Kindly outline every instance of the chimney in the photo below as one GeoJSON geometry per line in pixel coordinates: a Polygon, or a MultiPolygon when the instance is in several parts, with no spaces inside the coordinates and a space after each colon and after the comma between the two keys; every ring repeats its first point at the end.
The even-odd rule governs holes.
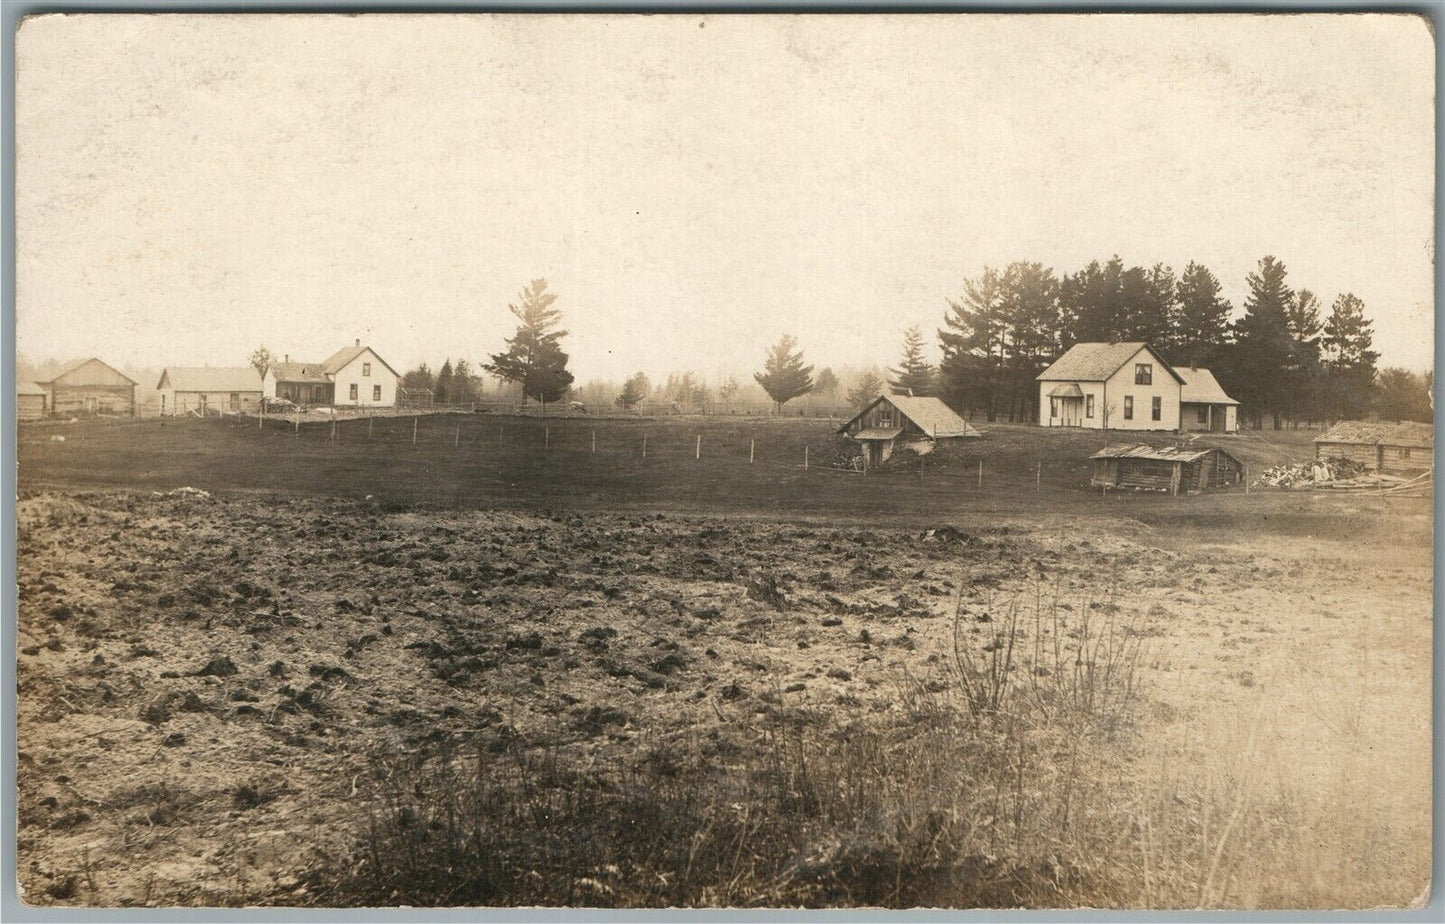
{"type": "Polygon", "coordinates": [[[361,342],[359,338],[355,339],[355,344],[356,348],[361,346],[361,342]]]}
{"type": "Polygon", "coordinates": [[[285,354],[284,357],[284,362],[289,364],[290,360],[289,359],[289,354],[285,354]]]}

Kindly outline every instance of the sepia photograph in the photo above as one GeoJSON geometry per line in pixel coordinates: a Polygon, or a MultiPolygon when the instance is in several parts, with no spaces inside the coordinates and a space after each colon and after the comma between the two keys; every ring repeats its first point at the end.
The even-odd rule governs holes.
{"type": "Polygon", "coordinates": [[[1416,14],[191,13],[30,15],[14,30],[15,261],[14,858],[19,901],[34,908],[273,908],[1419,910],[1431,902],[1436,51],[1433,20],[1416,14]]]}

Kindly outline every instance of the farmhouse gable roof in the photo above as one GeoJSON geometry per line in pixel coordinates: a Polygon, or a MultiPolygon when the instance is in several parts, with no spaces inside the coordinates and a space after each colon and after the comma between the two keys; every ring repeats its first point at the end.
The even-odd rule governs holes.
{"type": "Polygon", "coordinates": [[[1141,350],[1147,350],[1155,360],[1177,381],[1184,385],[1184,380],[1147,342],[1139,341],[1123,342],[1083,342],[1074,344],[1057,360],[1036,377],[1036,381],[1106,381],[1114,375],[1141,350]]]}

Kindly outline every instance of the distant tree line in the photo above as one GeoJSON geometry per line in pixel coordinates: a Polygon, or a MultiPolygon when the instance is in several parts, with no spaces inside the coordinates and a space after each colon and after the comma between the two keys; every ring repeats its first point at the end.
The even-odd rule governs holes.
{"type": "MultiPolygon", "coordinates": [[[[950,301],[938,336],[942,352],[935,388],[955,408],[981,412],[989,419],[1034,420],[1038,411],[1037,375],[1075,342],[1147,340],[1171,365],[1208,367],[1257,425],[1268,416],[1277,428],[1281,423],[1358,417],[1368,411],[1379,395],[1372,327],[1361,300],[1351,293],[1338,294],[1323,317],[1321,301],[1311,290],[1290,288],[1284,264],[1268,255],[1247,278],[1249,289],[1242,316],[1231,322],[1233,307],[1221,294],[1220,282],[1207,267],[1191,261],[1179,276],[1168,265],[1127,266],[1116,256],[1062,276],[1038,262],[1018,261],[1000,269],[986,267],[980,275],[964,282],[962,295],[950,301]]],[[[904,342],[904,361],[892,384],[919,389],[921,348],[914,330],[904,342]]]]}

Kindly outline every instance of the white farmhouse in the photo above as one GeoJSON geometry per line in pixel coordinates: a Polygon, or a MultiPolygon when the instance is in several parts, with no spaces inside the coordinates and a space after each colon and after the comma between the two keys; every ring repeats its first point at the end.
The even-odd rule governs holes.
{"type": "Polygon", "coordinates": [[[283,360],[268,367],[263,378],[263,389],[265,397],[285,399],[302,405],[327,405],[342,408],[392,407],[396,404],[399,374],[371,348],[356,340],[353,347],[343,348],[321,363],[292,362],[288,354],[283,360]]]}
{"type": "Polygon", "coordinates": [[[1181,423],[1181,401],[1185,379],[1144,342],[1091,342],[1075,344],[1036,378],[1040,387],[1040,425],[1122,430],[1179,430],[1181,423]]]}

